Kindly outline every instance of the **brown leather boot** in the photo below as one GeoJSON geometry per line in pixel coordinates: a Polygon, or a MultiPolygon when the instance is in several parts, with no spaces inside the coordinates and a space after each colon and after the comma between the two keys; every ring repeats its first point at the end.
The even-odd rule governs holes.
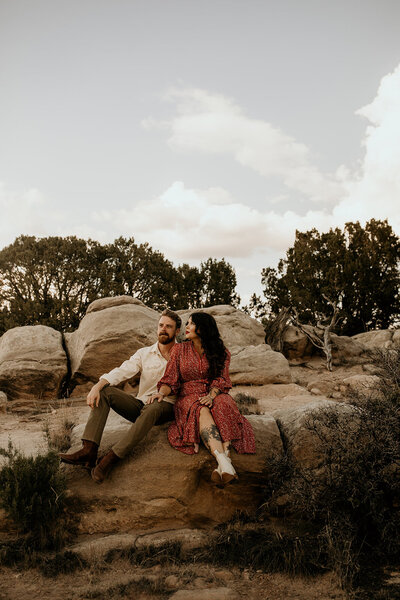
{"type": "Polygon", "coordinates": [[[97,483],[102,483],[108,476],[110,472],[116,463],[121,460],[111,449],[98,463],[91,471],[91,475],[93,480],[97,483]]]}
{"type": "Polygon", "coordinates": [[[66,454],[60,453],[59,456],[61,461],[68,464],[77,465],[82,466],[88,469],[92,469],[96,464],[98,449],[98,445],[94,442],[87,440],[82,440],[83,444],[82,448],[76,452],[70,454],[66,454]]]}

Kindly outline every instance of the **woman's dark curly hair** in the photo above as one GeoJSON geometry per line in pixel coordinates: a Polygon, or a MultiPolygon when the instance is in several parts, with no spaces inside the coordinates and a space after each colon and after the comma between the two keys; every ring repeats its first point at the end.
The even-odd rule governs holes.
{"type": "Polygon", "coordinates": [[[226,357],[226,350],[222,340],[215,320],[213,316],[207,313],[201,312],[193,312],[190,316],[195,326],[195,332],[200,337],[202,346],[209,363],[209,368],[208,377],[212,380],[220,376],[222,372],[226,357]]]}

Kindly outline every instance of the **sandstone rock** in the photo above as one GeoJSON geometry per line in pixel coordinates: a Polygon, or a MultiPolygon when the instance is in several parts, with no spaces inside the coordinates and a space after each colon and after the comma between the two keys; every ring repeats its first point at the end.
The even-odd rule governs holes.
{"type": "MultiPolygon", "coordinates": [[[[273,413],[292,456],[294,460],[299,466],[311,468],[318,468],[321,461],[321,442],[316,433],[307,427],[307,423],[323,411],[327,409],[335,411],[339,416],[344,416],[347,421],[352,418],[356,418],[356,409],[349,405],[328,400],[311,402],[308,405],[286,410],[278,410],[273,413]]],[[[324,434],[329,435],[329,431],[324,428],[324,434]]]]}
{"type": "MultiPolygon", "coordinates": [[[[236,346],[242,347],[252,345],[264,344],[265,340],[265,334],[264,329],[260,322],[243,312],[228,305],[218,305],[200,310],[212,315],[216,320],[220,333],[226,347],[230,350],[236,346]]],[[[182,327],[180,339],[184,339],[185,327],[187,321],[191,313],[198,309],[178,311],[182,320],[182,327]]]]}
{"type": "MultiPolygon", "coordinates": [[[[253,427],[256,438],[257,455],[239,455],[232,451],[232,459],[239,476],[239,481],[223,489],[213,486],[209,480],[216,463],[203,447],[197,455],[191,456],[185,455],[172,448],[167,441],[166,432],[168,425],[154,427],[143,442],[135,450],[134,455],[121,462],[101,486],[96,485],[84,470],[66,465],[71,493],[96,506],[96,510],[82,514],[81,532],[104,533],[114,531],[117,526],[120,532],[135,529],[190,528],[220,523],[230,519],[237,510],[244,509],[249,512],[256,511],[263,496],[264,475],[263,470],[266,456],[282,456],[283,450],[280,432],[273,417],[252,415],[247,417],[253,427]]],[[[121,431],[130,426],[113,412],[109,418],[103,438],[102,450],[106,451],[118,438],[121,431]]],[[[79,447],[84,424],[74,429],[72,451],[79,447]]]]}
{"type": "Polygon", "coordinates": [[[351,340],[352,339],[368,348],[388,348],[392,347],[393,330],[385,330],[376,330],[362,333],[352,336],[351,340]]]}
{"type": "Polygon", "coordinates": [[[398,329],[393,332],[392,343],[394,348],[400,348],[400,329],[398,329]]]}
{"type": "MultiPolygon", "coordinates": [[[[291,360],[299,360],[313,356],[316,351],[315,347],[310,341],[306,334],[304,333],[298,328],[290,324],[286,329],[283,335],[283,347],[282,351],[285,357],[291,360]]],[[[312,330],[312,326],[303,326],[311,330],[312,330]]]]}
{"type": "Polygon", "coordinates": [[[86,311],[86,314],[99,311],[108,308],[115,306],[119,306],[129,304],[144,306],[144,303],[138,299],[131,296],[124,295],[120,295],[120,296],[101,298],[94,301],[90,303],[86,311]]]}
{"type": "Polygon", "coordinates": [[[303,394],[308,395],[308,391],[303,387],[294,383],[282,384],[272,384],[259,385],[235,385],[230,392],[234,398],[238,393],[246,394],[255,398],[258,400],[266,400],[272,398],[282,399],[289,395],[298,395],[303,394]]]}
{"type": "Polygon", "coordinates": [[[171,596],[170,595],[170,600],[237,600],[238,598],[237,594],[233,589],[226,587],[222,587],[220,588],[206,588],[191,590],[180,590],[176,592],[171,596]]]}
{"type": "Polygon", "coordinates": [[[183,552],[203,547],[207,545],[209,540],[209,535],[207,532],[197,529],[184,528],[176,530],[158,532],[142,535],[137,538],[135,545],[136,548],[144,548],[152,546],[157,548],[167,544],[177,542],[181,544],[181,548],[183,552]]]}
{"type": "Polygon", "coordinates": [[[335,334],[331,334],[333,365],[350,364],[361,364],[370,360],[368,357],[364,356],[366,348],[359,342],[348,336],[338,336],[335,334]]]}
{"type": "Polygon", "coordinates": [[[0,391],[0,412],[5,413],[7,412],[7,396],[4,392],[0,391]]]}
{"type": "Polygon", "coordinates": [[[101,375],[120,365],[123,361],[129,358],[137,349],[154,343],[157,339],[157,325],[159,318],[159,313],[140,304],[134,303],[129,303],[93,311],[85,315],[76,331],[65,335],[71,366],[72,384],[81,384],[89,381],[96,382],[101,375]]]}
{"type": "Polygon", "coordinates": [[[22,399],[34,399],[38,400],[58,397],[63,382],[67,375],[67,359],[63,346],[61,333],[49,327],[41,325],[18,327],[6,331],[0,339],[0,387],[7,393],[9,400],[22,399]]]}
{"type": "Polygon", "coordinates": [[[377,388],[380,380],[378,376],[364,374],[366,375],[355,375],[348,377],[343,380],[343,384],[347,386],[351,390],[358,392],[366,392],[369,390],[377,388]]]}
{"type": "Polygon", "coordinates": [[[240,349],[236,348],[232,354],[230,368],[230,375],[233,384],[246,384],[259,385],[271,383],[287,383],[291,382],[291,376],[289,364],[286,358],[280,353],[272,351],[265,345],[258,345],[256,346],[250,346],[240,349]]]}
{"type": "Polygon", "coordinates": [[[97,560],[104,557],[112,550],[127,550],[134,547],[138,536],[134,534],[115,534],[99,538],[86,540],[68,548],[68,550],[78,555],[82,558],[88,561],[97,560]]]}

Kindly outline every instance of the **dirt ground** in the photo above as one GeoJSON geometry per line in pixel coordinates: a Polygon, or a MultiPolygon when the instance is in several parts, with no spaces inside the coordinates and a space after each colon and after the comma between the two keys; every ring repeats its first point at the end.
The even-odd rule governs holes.
{"type": "Polygon", "coordinates": [[[132,600],[156,600],[167,599],[177,591],[185,589],[198,591],[194,599],[208,600],[207,590],[222,588],[230,588],[229,598],[241,598],[251,600],[344,600],[345,596],[335,583],[333,576],[329,574],[313,578],[291,577],[280,574],[265,574],[236,568],[231,570],[214,568],[203,564],[156,566],[147,569],[133,566],[127,561],[119,560],[107,565],[97,565],[96,568],[77,571],[68,575],[60,575],[50,578],[45,577],[36,570],[31,569],[23,571],[5,568],[0,570],[0,600],[84,600],[95,598],[111,600],[121,598],[132,600]]]}

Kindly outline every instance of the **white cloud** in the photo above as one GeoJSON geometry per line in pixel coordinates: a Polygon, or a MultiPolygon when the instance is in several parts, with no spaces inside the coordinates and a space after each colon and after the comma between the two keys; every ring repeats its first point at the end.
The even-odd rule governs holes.
{"type": "MultiPolygon", "coordinates": [[[[172,148],[179,150],[230,155],[241,165],[252,169],[264,177],[278,177],[288,188],[305,194],[309,200],[320,203],[332,202],[344,193],[341,184],[334,176],[321,173],[313,163],[311,153],[307,147],[268,122],[247,117],[239,106],[231,99],[202,90],[190,89],[171,89],[165,97],[176,104],[176,114],[169,122],[170,135],[168,142],[172,148]]],[[[149,118],[143,123],[147,127],[156,126],[156,119],[149,118]]],[[[164,130],[167,122],[163,121],[160,125],[164,130]]]]}

